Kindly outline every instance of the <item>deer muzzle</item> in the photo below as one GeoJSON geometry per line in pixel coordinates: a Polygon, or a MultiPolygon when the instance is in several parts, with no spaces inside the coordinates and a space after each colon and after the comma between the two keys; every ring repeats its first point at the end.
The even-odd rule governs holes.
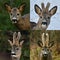
{"type": "Polygon", "coordinates": [[[46,29],[47,28],[47,24],[46,20],[43,20],[41,24],[42,29],[46,29]]]}
{"type": "Polygon", "coordinates": [[[13,23],[17,23],[17,18],[15,17],[13,17],[12,20],[13,23]]]}

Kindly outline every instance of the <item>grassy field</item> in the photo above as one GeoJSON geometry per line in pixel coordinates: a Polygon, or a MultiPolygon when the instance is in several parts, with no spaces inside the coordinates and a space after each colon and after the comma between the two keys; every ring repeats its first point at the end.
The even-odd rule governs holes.
{"type": "MultiPolygon", "coordinates": [[[[44,32],[42,31],[32,31],[30,35],[30,59],[33,60],[39,60],[40,56],[39,55],[41,50],[42,49],[38,46],[37,41],[41,40],[41,34],[44,32]]],[[[50,41],[54,41],[55,42],[54,46],[50,48],[52,50],[51,54],[52,53],[53,60],[60,60],[60,31],[46,31],[49,35],[49,37],[50,41]]]]}

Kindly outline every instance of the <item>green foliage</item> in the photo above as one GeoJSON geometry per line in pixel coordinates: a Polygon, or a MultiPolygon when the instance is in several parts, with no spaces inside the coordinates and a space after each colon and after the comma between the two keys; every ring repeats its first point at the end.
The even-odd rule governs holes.
{"type": "Polygon", "coordinates": [[[3,32],[2,30],[0,33],[0,51],[2,52],[3,51],[7,51],[9,46],[8,43],[8,39],[6,35],[5,36],[5,31],[3,32]]]}

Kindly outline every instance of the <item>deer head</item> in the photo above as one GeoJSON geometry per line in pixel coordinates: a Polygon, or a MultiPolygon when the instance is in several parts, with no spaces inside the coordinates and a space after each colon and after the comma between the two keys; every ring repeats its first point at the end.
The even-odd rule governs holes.
{"type": "Polygon", "coordinates": [[[57,6],[55,6],[49,10],[50,5],[49,1],[46,6],[45,8],[44,3],[41,3],[41,9],[36,3],[34,7],[35,8],[35,12],[39,15],[39,20],[38,23],[42,26],[39,28],[43,29],[47,29],[48,25],[50,24],[50,20],[52,16],[56,13],[57,9],[57,6]]]}
{"type": "Polygon", "coordinates": [[[40,54],[41,58],[41,59],[46,60],[50,60],[47,58],[51,57],[51,52],[50,48],[54,45],[54,41],[49,42],[49,37],[48,33],[45,34],[44,32],[42,35],[42,42],[41,40],[38,44],[42,49],[40,54]]]}
{"type": "Polygon", "coordinates": [[[12,48],[11,49],[11,56],[14,58],[20,59],[21,53],[22,45],[24,41],[19,42],[19,41],[21,37],[21,35],[19,31],[18,34],[15,32],[13,34],[13,41],[9,40],[8,41],[10,44],[12,48]]]}
{"type": "Polygon", "coordinates": [[[5,6],[10,16],[10,18],[12,22],[13,23],[17,23],[21,17],[21,13],[22,13],[24,9],[26,4],[25,3],[21,4],[22,5],[18,8],[14,7],[13,8],[9,5],[6,3],[5,2],[5,6]]]}

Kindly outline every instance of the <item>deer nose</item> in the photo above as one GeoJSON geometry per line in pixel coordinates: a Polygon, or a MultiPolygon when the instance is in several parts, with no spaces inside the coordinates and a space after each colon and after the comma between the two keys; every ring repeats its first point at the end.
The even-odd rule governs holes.
{"type": "Polygon", "coordinates": [[[47,22],[42,22],[43,25],[47,25],[47,22]]]}
{"type": "Polygon", "coordinates": [[[43,25],[47,25],[47,21],[44,19],[42,22],[43,25]]]}
{"type": "Polygon", "coordinates": [[[13,21],[18,19],[15,17],[12,18],[13,21]]]}
{"type": "Polygon", "coordinates": [[[17,18],[15,17],[13,17],[12,20],[13,23],[17,23],[17,18]]]}
{"type": "Polygon", "coordinates": [[[11,52],[11,55],[16,55],[15,52],[11,52]]]}
{"type": "Polygon", "coordinates": [[[45,54],[42,56],[47,57],[48,54],[45,54]]]}
{"type": "Polygon", "coordinates": [[[12,19],[14,20],[18,18],[14,17],[12,19]]]}
{"type": "Polygon", "coordinates": [[[47,52],[44,52],[43,56],[47,56],[48,55],[47,52]]]}
{"type": "Polygon", "coordinates": [[[16,55],[15,52],[14,54],[10,54],[12,55],[16,55]]]}

